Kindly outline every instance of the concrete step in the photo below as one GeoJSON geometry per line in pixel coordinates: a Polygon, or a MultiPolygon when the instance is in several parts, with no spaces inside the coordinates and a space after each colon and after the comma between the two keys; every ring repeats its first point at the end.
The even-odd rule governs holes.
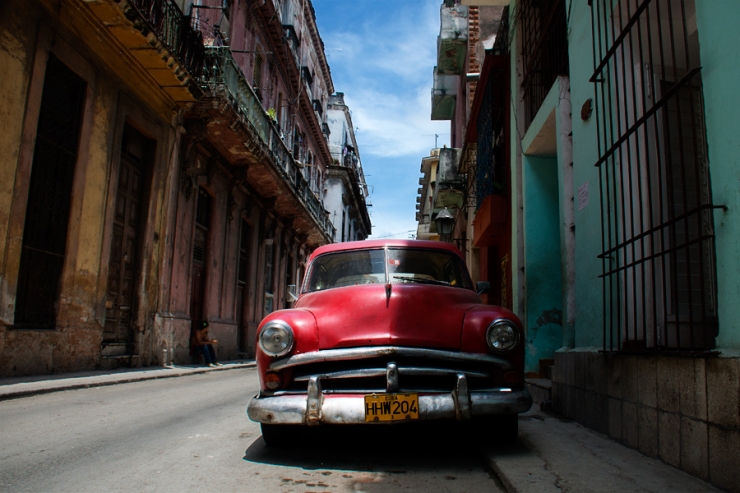
{"type": "Polygon", "coordinates": [[[101,357],[101,369],[106,370],[112,370],[120,368],[136,368],[140,367],[140,360],[139,355],[121,355],[105,356],[105,355],[101,357]]]}
{"type": "Polygon", "coordinates": [[[544,401],[547,407],[551,401],[551,380],[546,378],[525,378],[525,386],[529,391],[533,400],[533,405],[539,405],[541,408],[544,401]]]}
{"type": "Polygon", "coordinates": [[[104,357],[112,357],[117,356],[130,355],[133,348],[133,344],[129,343],[111,342],[103,342],[101,345],[101,355],[104,357]]]}

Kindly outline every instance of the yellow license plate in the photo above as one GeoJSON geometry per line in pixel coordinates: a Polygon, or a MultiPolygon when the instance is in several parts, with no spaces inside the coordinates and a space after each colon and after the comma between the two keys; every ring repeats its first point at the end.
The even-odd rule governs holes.
{"type": "Polygon", "coordinates": [[[370,394],[364,396],[365,406],[365,422],[418,420],[419,417],[418,394],[370,394]]]}

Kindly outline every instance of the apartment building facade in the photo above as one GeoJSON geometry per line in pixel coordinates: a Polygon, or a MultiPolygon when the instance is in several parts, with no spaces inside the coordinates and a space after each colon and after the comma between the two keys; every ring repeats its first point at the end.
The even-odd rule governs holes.
{"type": "Polygon", "coordinates": [[[332,158],[328,168],[325,183],[325,207],[336,229],[335,242],[358,241],[366,239],[372,233],[372,226],[368,210],[369,204],[368,196],[369,192],[363,169],[350,110],[344,99],[344,94],[340,92],[330,96],[327,108],[327,122],[330,131],[329,144],[332,158]]]}
{"type": "Polygon", "coordinates": [[[0,83],[3,115],[0,209],[0,356],[1,376],[40,374],[88,369],[192,362],[188,345],[193,324],[208,320],[222,360],[253,354],[256,327],[265,313],[288,306],[287,285],[301,281],[305,259],[315,247],[334,241],[336,231],[324,206],[324,183],[331,158],[325,112],[333,86],[311,2],[300,1],[44,0],[25,2],[3,2],[0,29],[6,41],[0,54],[6,75],[0,83]]]}

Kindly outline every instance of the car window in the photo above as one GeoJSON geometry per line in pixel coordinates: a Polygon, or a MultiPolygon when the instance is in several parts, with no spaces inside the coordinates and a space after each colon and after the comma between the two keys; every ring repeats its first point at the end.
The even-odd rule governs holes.
{"type": "Polygon", "coordinates": [[[435,284],[472,289],[472,283],[461,259],[453,253],[444,251],[401,248],[388,248],[386,260],[384,249],[338,252],[322,255],[313,260],[305,285],[304,292],[317,291],[332,288],[363,284],[386,283],[386,262],[391,283],[409,283],[435,284]]]}
{"type": "Polygon", "coordinates": [[[306,291],[316,291],[330,288],[361,284],[385,283],[384,250],[373,250],[350,251],[326,254],[316,258],[312,263],[306,286],[306,291]]]}
{"type": "Polygon", "coordinates": [[[388,259],[389,275],[391,283],[407,283],[411,282],[448,285],[458,287],[471,288],[472,284],[462,261],[458,256],[450,252],[433,250],[394,248],[388,248],[388,259]]]}

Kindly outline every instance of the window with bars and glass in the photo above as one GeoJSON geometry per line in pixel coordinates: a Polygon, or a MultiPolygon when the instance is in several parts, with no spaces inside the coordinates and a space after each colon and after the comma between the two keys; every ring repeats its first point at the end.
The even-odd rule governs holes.
{"type": "Polygon", "coordinates": [[[80,77],[55,56],[51,54],[47,63],[39,115],[28,198],[15,306],[14,327],[54,328],[59,299],[61,278],[65,259],[73,180],[78,153],[86,84],[80,77]]]}
{"type": "Polygon", "coordinates": [[[521,28],[522,44],[521,56],[522,70],[521,90],[525,109],[525,129],[529,128],[543,102],[559,75],[568,75],[569,68],[566,9],[565,0],[518,0],[515,15],[521,28]]]}
{"type": "Polygon", "coordinates": [[[605,350],[703,351],[713,348],[717,329],[716,289],[712,213],[713,205],[710,187],[698,36],[693,0],[592,0],[592,11],[595,103],[599,158],[596,163],[600,176],[603,298],[604,310],[603,344],[605,350]]]}

